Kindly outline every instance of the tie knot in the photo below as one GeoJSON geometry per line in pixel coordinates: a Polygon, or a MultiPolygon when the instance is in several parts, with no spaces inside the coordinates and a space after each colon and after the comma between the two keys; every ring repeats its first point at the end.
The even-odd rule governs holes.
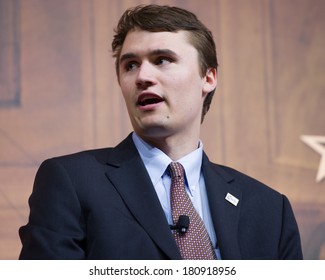
{"type": "Polygon", "coordinates": [[[169,166],[170,174],[172,178],[184,178],[184,168],[181,163],[175,162],[171,162],[169,166]]]}

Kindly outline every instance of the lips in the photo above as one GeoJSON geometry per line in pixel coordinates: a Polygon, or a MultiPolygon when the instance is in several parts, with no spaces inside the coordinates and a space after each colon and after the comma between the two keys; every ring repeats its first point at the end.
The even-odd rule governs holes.
{"type": "Polygon", "coordinates": [[[151,93],[143,93],[145,94],[141,94],[138,98],[137,103],[138,106],[144,106],[156,104],[164,101],[164,99],[158,95],[151,93]]]}

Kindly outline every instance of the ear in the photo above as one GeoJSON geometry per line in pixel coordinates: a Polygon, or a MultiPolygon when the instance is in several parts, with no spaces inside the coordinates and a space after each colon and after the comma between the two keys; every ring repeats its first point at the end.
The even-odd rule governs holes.
{"type": "Polygon", "coordinates": [[[203,83],[202,93],[204,98],[208,93],[209,93],[215,89],[217,85],[217,69],[215,68],[208,68],[206,73],[204,77],[203,83]]]}

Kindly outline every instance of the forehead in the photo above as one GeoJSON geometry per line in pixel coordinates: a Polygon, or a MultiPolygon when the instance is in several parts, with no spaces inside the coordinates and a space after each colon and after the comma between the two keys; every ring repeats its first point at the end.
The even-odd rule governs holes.
{"type": "Polygon", "coordinates": [[[142,53],[148,51],[152,51],[158,49],[169,49],[177,53],[179,52],[183,52],[186,50],[193,49],[196,51],[190,43],[188,31],[168,32],[152,32],[136,29],[129,32],[126,37],[122,47],[120,56],[124,54],[129,52],[136,53],[142,53]]]}

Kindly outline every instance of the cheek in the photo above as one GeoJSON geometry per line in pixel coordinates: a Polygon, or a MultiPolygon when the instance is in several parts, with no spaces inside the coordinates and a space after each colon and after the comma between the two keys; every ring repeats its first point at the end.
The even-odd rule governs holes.
{"type": "Polygon", "coordinates": [[[189,103],[196,105],[195,104],[199,105],[202,100],[202,96],[203,84],[201,79],[196,75],[191,74],[193,75],[188,75],[182,78],[177,80],[179,93],[178,94],[179,97],[182,102],[189,103]]]}
{"type": "Polygon", "coordinates": [[[128,83],[123,80],[124,81],[120,81],[120,86],[121,92],[126,102],[127,101],[131,99],[132,88],[131,90],[130,83],[128,83]]]}
{"type": "Polygon", "coordinates": [[[181,78],[181,83],[185,85],[188,85],[189,87],[196,88],[196,89],[200,87],[202,90],[202,83],[203,79],[200,75],[198,69],[196,72],[193,66],[191,68],[191,65],[188,65],[184,71],[182,71],[182,75],[179,75],[180,80],[181,78]]]}

